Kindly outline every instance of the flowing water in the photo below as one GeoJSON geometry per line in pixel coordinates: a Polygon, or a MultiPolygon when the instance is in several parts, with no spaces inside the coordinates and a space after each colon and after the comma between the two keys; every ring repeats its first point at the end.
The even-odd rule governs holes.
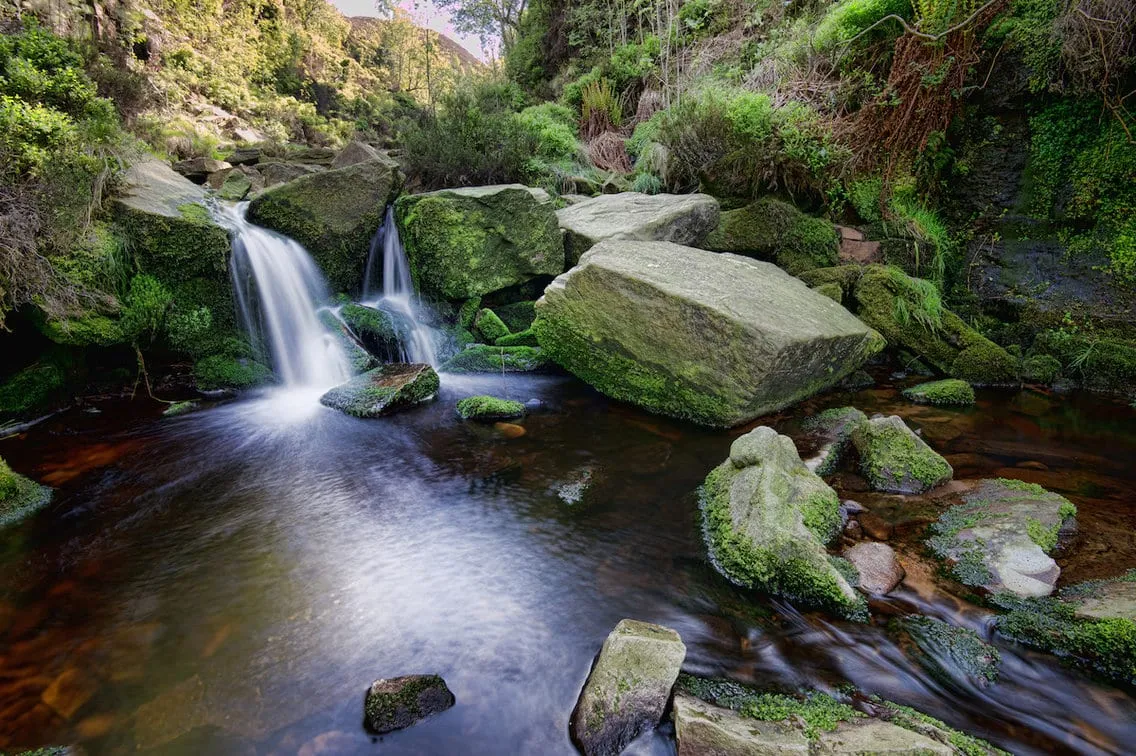
{"type": "MultiPolygon", "coordinates": [[[[4,533],[0,548],[0,748],[79,740],[92,755],[143,752],[184,754],[574,754],[566,723],[602,639],[622,616],[659,622],[678,629],[689,648],[685,669],[784,689],[805,685],[831,691],[843,683],[910,705],[1018,753],[1129,753],[1136,740],[1136,697],[994,636],[989,613],[943,592],[922,562],[919,539],[935,508],[867,494],[851,475],[838,480],[842,495],[859,499],[897,526],[893,542],[909,569],[906,583],[874,608],[872,624],[840,623],[729,585],[705,561],[695,489],[741,431],[706,431],[608,401],[571,378],[510,376],[447,379],[438,402],[383,420],[358,420],[321,407],[304,418],[280,416],[268,396],[250,396],[178,418],[161,419],[149,404],[103,403],[99,415],[75,409],[0,444],[0,453],[17,469],[58,488],[53,505],[4,533]],[[1001,648],[1003,675],[988,688],[931,676],[887,627],[890,615],[927,613],[971,626],[1001,648]],[[454,709],[376,742],[361,727],[363,692],[375,677],[440,672],[457,695],[454,709]],[[525,434],[459,421],[452,407],[458,397],[486,392],[541,404],[521,424],[525,434]]],[[[954,464],[958,478],[1003,475],[1040,483],[1070,497],[1079,507],[1080,535],[1061,562],[1064,583],[1111,575],[1135,565],[1136,414],[1124,404],[1099,397],[982,390],[976,408],[956,410],[908,405],[884,372],[877,389],[827,395],[764,422],[795,435],[802,416],[851,402],[867,411],[899,412],[954,464]]],[[[672,753],[665,731],[637,741],[631,753],[672,753]]]]}

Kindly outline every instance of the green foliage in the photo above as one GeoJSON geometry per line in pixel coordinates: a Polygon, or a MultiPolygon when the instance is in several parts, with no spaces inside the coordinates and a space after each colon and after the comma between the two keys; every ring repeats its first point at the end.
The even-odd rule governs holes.
{"type": "Polygon", "coordinates": [[[595,136],[612,127],[618,128],[622,122],[622,108],[617,94],[610,81],[605,78],[601,78],[584,86],[581,91],[581,123],[588,124],[593,121],[602,125],[602,129],[594,132],[595,136]]]}
{"type": "Polygon", "coordinates": [[[662,192],[665,188],[661,179],[656,176],[649,173],[636,173],[631,186],[631,191],[652,195],[662,192]]]}
{"type": "Polygon", "coordinates": [[[151,275],[137,275],[132,279],[120,321],[124,336],[134,343],[148,342],[161,330],[167,311],[172,301],[172,296],[167,288],[151,275]]]}
{"type": "Polygon", "coordinates": [[[678,18],[681,27],[687,32],[696,37],[711,34],[722,30],[729,18],[723,13],[725,4],[722,0],[686,0],[679,9],[678,18]]]}
{"type": "Polygon", "coordinates": [[[1029,86],[1034,93],[1048,90],[1056,77],[1061,58],[1061,38],[1054,24],[1066,4],[1060,0],[1011,0],[1008,12],[1003,14],[993,22],[984,35],[984,43],[989,49],[1004,44],[1010,50],[1021,56],[1029,71],[1029,86]]]}
{"type": "Polygon", "coordinates": [[[537,146],[537,156],[548,163],[566,163],[579,162],[583,160],[582,148],[578,140],[576,119],[574,113],[565,106],[550,102],[526,108],[517,115],[517,119],[526,130],[535,138],[537,146]]]}
{"type": "Polygon", "coordinates": [[[641,43],[630,42],[615,48],[606,66],[606,75],[611,80],[616,91],[623,91],[642,81],[656,70],[661,50],[661,44],[658,37],[649,34],[641,43]]]}
{"type": "Polygon", "coordinates": [[[212,329],[213,325],[212,311],[207,307],[202,306],[186,310],[176,310],[169,315],[166,322],[166,335],[171,347],[179,351],[191,354],[199,353],[203,341],[212,329]]]}
{"type": "Polygon", "coordinates": [[[578,110],[582,107],[584,89],[603,79],[603,70],[599,67],[595,67],[590,70],[565,86],[561,95],[561,103],[572,109],[578,110]]]}
{"type": "Polygon", "coordinates": [[[224,389],[248,389],[268,382],[273,375],[268,368],[252,359],[225,355],[212,355],[199,360],[194,367],[194,375],[198,389],[206,391],[224,389]]]}
{"type": "Polygon", "coordinates": [[[932,249],[932,258],[926,261],[919,259],[918,245],[916,248],[913,272],[917,275],[926,275],[938,283],[945,279],[949,261],[955,246],[948,227],[938,214],[920,201],[916,195],[913,183],[894,187],[890,200],[890,207],[897,221],[903,225],[906,231],[917,239],[929,243],[932,249]]]}
{"type": "MultiPolygon", "coordinates": [[[[874,24],[889,15],[896,15],[908,20],[912,15],[912,0],[843,0],[830,8],[817,27],[812,41],[818,49],[825,50],[833,49],[852,40],[874,24]]],[[[898,23],[893,22],[879,26],[874,36],[878,39],[886,35],[897,36],[901,29],[898,23]]]]}
{"type": "Polygon", "coordinates": [[[0,413],[21,413],[43,406],[64,388],[67,377],[64,366],[53,360],[46,359],[21,370],[0,383],[0,413]]]}

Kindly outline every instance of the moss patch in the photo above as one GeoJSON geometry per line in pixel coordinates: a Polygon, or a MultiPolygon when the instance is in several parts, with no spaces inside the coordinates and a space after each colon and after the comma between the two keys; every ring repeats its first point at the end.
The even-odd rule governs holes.
{"type": "Polygon", "coordinates": [[[771,198],[763,198],[745,207],[721,213],[718,226],[701,246],[710,250],[736,253],[772,261],[793,275],[798,275],[817,268],[825,268],[836,265],[839,239],[834,226],[830,222],[806,215],[787,203],[771,198]]]}
{"type": "Polygon", "coordinates": [[[498,316],[491,309],[481,309],[476,316],[474,323],[474,330],[485,344],[495,344],[498,340],[511,335],[510,330],[498,316]]]}
{"type": "Polygon", "coordinates": [[[21,413],[43,406],[59,393],[66,383],[66,372],[62,366],[53,361],[45,360],[23,369],[0,384],[0,413],[21,413]]]}
{"type": "Polygon", "coordinates": [[[963,380],[957,379],[947,379],[918,385],[904,390],[903,395],[908,399],[919,404],[927,404],[943,406],[958,406],[973,405],[975,401],[975,394],[973,388],[963,380]]]}
{"type": "Polygon", "coordinates": [[[523,331],[502,337],[496,340],[495,345],[508,347],[511,346],[524,346],[535,347],[539,346],[539,341],[534,330],[530,328],[523,331]]]}
{"type": "Polygon", "coordinates": [[[0,526],[6,525],[24,517],[50,502],[52,493],[50,489],[12,471],[4,460],[0,457],[0,526]]]}
{"type": "Polygon", "coordinates": [[[492,421],[523,417],[526,412],[524,404],[517,401],[507,400],[485,395],[479,395],[460,400],[456,406],[457,413],[464,419],[492,421]]]}
{"type": "Polygon", "coordinates": [[[208,356],[198,361],[194,367],[194,374],[197,387],[204,391],[224,389],[248,389],[271,382],[273,375],[269,368],[250,358],[222,355],[208,356]]]}
{"type": "Polygon", "coordinates": [[[924,442],[897,415],[886,418],[876,418],[854,428],[852,438],[861,459],[861,472],[874,490],[895,493],[922,493],[950,481],[954,471],[944,458],[935,452],[924,442]]]}
{"type": "Polygon", "coordinates": [[[509,346],[505,347],[482,345],[477,345],[465,348],[442,365],[441,372],[460,373],[489,372],[531,372],[550,368],[550,363],[543,357],[541,349],[527,346],[509,346]]]}
{"type": "Polygon", "coordinates": [[[911,615],[894,621],[895,628],[909,637],[915,646],[917,660],[934,676],[947,684],[960,675],[982,684],[995,682],[998,677],[1000,654],[997,649],[983,641],[973,630],[952,625],[934,618],[918,615],[911,615]]]}

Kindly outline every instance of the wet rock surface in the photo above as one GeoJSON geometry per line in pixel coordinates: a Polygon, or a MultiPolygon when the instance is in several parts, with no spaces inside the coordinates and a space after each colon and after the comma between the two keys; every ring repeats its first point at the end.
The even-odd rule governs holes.
{"type": "Polygon", "coordinates": [[[453,706],[457,700],[441,677],[437,675],[412,675],[378,680],[369,687],[364,704],[364,722],[369,731],[382,734],[409,727],[427,718],[440,713],[453,706]]]}

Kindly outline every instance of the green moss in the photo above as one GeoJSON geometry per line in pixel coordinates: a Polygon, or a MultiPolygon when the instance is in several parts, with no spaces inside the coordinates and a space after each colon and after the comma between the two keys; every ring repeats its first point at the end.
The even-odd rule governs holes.
{"type": "Polygon", "coordinates": [[[320,399],[322,404],[350,415],[362,418],[375,418],[422,403],[436,396],[440,385],[439,377],[433,369],[427,366],[396,364],[387,364],[356,377],[347,383],[329,390],[320,399]]]}
{"type": "Polygon", "coordinates": [[[528,330],[531,326],[535,318],[535,301],[528,300],[495,307],[494,311],[513,333],[517,333],[528,330]]]}
{"type": "Polygon", "coordinates": [[[527,346],[511,346],[505,347],[482,345],[466,347],[442,365],[441,372],[460,373],[483,372],[532,372],[546,369],[551,365],[543,355],[541,349],[527,346]]]}
{"type": "Polygon", "coordinates": [[[24,517],[48,503],[51,497],[51,489],[40,485],[29,479],[12,471],[5,461],[0,457],[0,527],[24,517]]]}
{"type": "Polygon", "coordinates": [[[205,208],[199,205],[184,205],[180,207],[180,217],[174,218],[150,212],[142,212],[121,204],[117,206],[119,227],[128,240],[139,269],[154,276],[169,286],[200,277],[227,282],[227,263],[230,251],[229,237],[226,231],[211,221],[205,208]]]}
{"type": "Polygon", "coordinates": [[[388,362],[398,362],[402,353],[402,344],[406,337],[407,324],[394,318],[385,311],[357,304],[347,304],[340,309],[339,316],[354,335],[366,348],[371,353],[388,362]]]}
{"type": "Polygon", "coordinates": [[[985,741],[954,729],[937,719],[909,707],[872,697],[873,702],[887,710],[885,717],[898,726],[940,740],[945,734],[948,743],[965,756],[1012,756],[1007,752],[999,749],[985,741]]]}
{"type": "Polygon", "coordinates": [[[907,635],[916,646],[918,662],[941,681],[950,684],[960,671],[964,676],[980,682],[996,682],[999,673],[1000,653],[996,648],[982,641],[978,634],[968,628],[958,627],[934,618],[918,615],[911,615],[895,620],[895,626],[907,635]]]}
{"type": "Polygon", "coordinates": [[[1084,386],[1093,390],[1136,392],[1136,344],[1127,341],[1062,330],[1050,330],[1039,334],[1034,344],[1035,349],[1058,360],[1062,366],[1061,373],[1067,378],[1079,381],[1084,386]]]}
{"type": "Polygon", "coordinates": [[[474,322],[481,307],[482,298],[479,296],[475,296],[464,301],[459,309],[458,322],[462,328],[469,329],[473,327],[474,322]]]}
{"type": "Polygon", "coordinates": [[[525,413],[525,406],[521,402],[502,399],[490,396],[481,395],[466,398],[459,401],[456,406],[457,413],[464,419],[483,420],[492,421],[523,417],[525,413]]]}
{"type": "Polygon", "coordinates": [[[861,472],[874,490],[907,493],[921,493],[950,480],[954,471],[944,458],[932,450],[901,421],[897,422],[883,422],[875,421],[861,424],[853,431],[853,438],[861,459],[861,472]]]}
{"type": "Polygon", "coordinates": [[[843,298],[843,290],[839,284],[833,283],[826,283],[813,287],[814,290],[840,304],[843,298]]]}
{"type": "Polygon", "coordinates": [[[20,413],[43,406],[59,393],[66,383],[66,372],[61,365],[48,359],[23,369],[0,384],[0,412],[11,413],[20,413]]]}
{"type": "Polygon", "coordinates": [[[166,417],[175,417],[195,411],[200,408],[200,403],[194,400],[175,402],[169,405],[167,409],[162,414],[166,417]]]}
{"type": "Polygon", "coordinates": [[[977,501],[954,506],[942,513],[936,522],[930,526],[927,544],[933,554],[942,560],[951,560],[954,553],[954,563],[950,568],[951,575],[965,586],[980,587],[989,584],[994,577],[986,566],[984,556],[979,544],[958,544],[956,538],[962,530],[976,526],[986,515],[986,508],[983,502],[977,501]]]}
{"type": "Polygon", "coordinates": [[[265,366],[249,358],[240,358],[223,355],[212,355],[199,360],[194,367],[194,374],[197,387],[204,391],[224,389],[246,389],[267,383],[272,379],[272,372],[265,366]]]}
{"type": "Polygon", "coordinates": [[[819,491],[808,497],[801,506],[802,517],[805,526],[817,536],[821,543],[826,544],[830,543],[840,531],[842,524],[842,519],[839,512],[840,502],[835,492],[830,489],[819,491]]]}
{"type": "Polygon", "coordinates": [[[110,346],[122,343],[126,340],[117,318],[112,318],[105,315],[94,314],[76,318],[41,321],[37,323],[41,333],[57,344],[72,346],[110,346]]]}
{"type": "Polygon", "coordinates": [[[946,379],[938,381],[926,383],[906,389],[902,394],[908,399],[920,404],[928,404],[946,406],[954,406],[971,405],[975,403],[975,394],[973,389],[967,382],[957,379],[946,379]]]}
{"type": "Polygon", "coordinates": [[[482,309],[478,313],[474,323],[474,329],[481,337],[484,343],[493,344],[499,339],[511,335],[510,330],[491,309],[482,309]]]}
{"type": "Polygon", "coordinates": [[[437,689],[448,689],[443,679],[437,675],[421,675],[409,680],[395,693],[385,693],[375,694],[368,692],[364,709],[366,726],[373,732],[383,733],[404,725],[399,723],[409,714],[414,720],[429,712],[423,712],[420,698],[422,694],[437,689]]]}
{"type": "Polygon", "coordinates": [[[710,250],[736,253],[773,261],[788,272],[797,275],[819,268],[827,268],[836,264],[839,240],[833,225],[827,221],[806,215],[791,205],[771,198],[763,198],[743,208],[728,211],[721,214],[718,228],[710,234],[702,246],[710,250]]]}
{"type": "Polygon", "coordinates": [[[1032,355],[1023,361],[1021,370],[1023,381],[1048,385],[1055,383],[1062,373],[1062,365],[1060,361],[1051,355],[1032,355]]]}
{"type": "Polygon", "coordinates": [[[539,344],[535,331],[531,328],[502,337],[496,340],[495,345],[508,347],[511,346],[524,346],[537,347],[539,344]]]}

